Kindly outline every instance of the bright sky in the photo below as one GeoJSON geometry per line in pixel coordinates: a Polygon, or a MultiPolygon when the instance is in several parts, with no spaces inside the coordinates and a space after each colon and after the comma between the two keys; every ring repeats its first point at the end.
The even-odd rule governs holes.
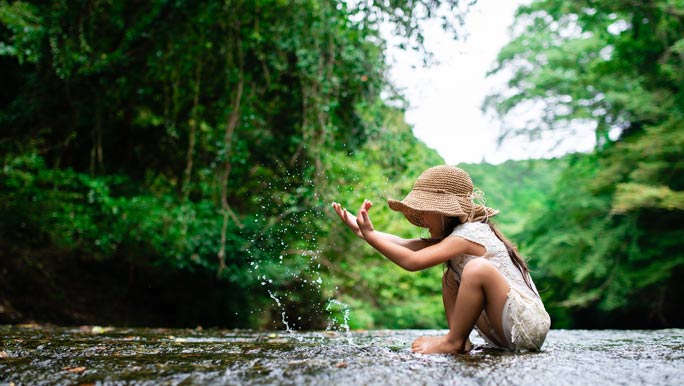
{"type": "Polygon", "coordinates": [[[509,26],[513,23],[515,8],[526,1],[479,0],[469,13],[464,28],[468,35],[466,39],[456,41],[441,29],[438,23],[425,24],[425,45],[433,54],[437,64],[427,68],[422,67],[418,53],[391,48],[387,51],[391,67],[390,78],[403,92],[410,104],[405,118],[414,128],[414,134],[443,157],[448,164],[486,161],[490,163],[499,163],[509,159],[520,159],[556,156],[571,151],[588,151],[594,146],[594,136],[588,131],[564,140],[563,145],[553,149],[550,141],[529,143],[525,140],[510,141],[497,148],[496,141],[501,123],[492,116],[485,116],[481,109],[483,98],[494,90],[506,88],[506,77],[485,78],[486,72],[492,68],[499,50],[510,40],[509,26]]]}

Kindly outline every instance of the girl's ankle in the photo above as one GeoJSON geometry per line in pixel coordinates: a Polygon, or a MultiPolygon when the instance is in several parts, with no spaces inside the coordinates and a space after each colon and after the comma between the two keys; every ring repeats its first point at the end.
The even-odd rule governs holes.
{"type": "Polygon", "coordinates": [[[445,337],[446,342],[450,345],[455,347],[459,352],[465,352],[470,348],[468,342],[469,344],[469,339],[460,339],[453,337],[448,334],[445,337]]]}

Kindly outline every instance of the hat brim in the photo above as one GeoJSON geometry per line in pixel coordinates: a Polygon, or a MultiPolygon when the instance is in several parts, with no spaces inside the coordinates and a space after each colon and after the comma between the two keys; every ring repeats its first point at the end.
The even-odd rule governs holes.
{"type": "Polygon", "coordinates": [[[417,190],[413,190],[401,201],[390,199],[388,201],[389,207],[393,210],[398,211],[403,213],[409,222],[420,227],[427,227],[423,220],[423,214],[428,212],[435,213],[450,217],[458,217],[462,222],[466,222],[473,206],[466,198],[457,195],[440,192],[433,192],[417,190]]]}
{"type": "Polygon", "coordinates": [[[426,228],[427,226],[423,219],[423,213],[437,213],[449,217],[458,217],[461,223],[465,223],[469,221],[474,221],[481,222],[500,213],[498,210],[480,205],[476,205],[471,201],[461,196],[440,192],[432,192],[416,190],[412,190],[405,199],[400,201],[392,199],[387,200],[389,207],[393,210],[403,213],[409,222],[416,226],[426,228]]]}

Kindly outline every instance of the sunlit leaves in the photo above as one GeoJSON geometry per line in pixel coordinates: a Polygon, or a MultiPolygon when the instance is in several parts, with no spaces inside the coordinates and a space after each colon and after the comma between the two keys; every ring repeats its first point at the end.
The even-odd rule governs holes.
{"type": "Polygon", "coordinates": [[[624,213],[645,208],[658,208],[668,210],[675,210],[684,211],[684,192],[680,192],[674,191],[666,186],[653,186],[635,183],[618,184],[613,204],[612,211],[616,213],[624,213]]]}

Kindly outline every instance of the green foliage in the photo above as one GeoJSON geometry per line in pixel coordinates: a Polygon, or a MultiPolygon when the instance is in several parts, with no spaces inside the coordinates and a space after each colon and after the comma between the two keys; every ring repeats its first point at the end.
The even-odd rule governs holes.
{"type": "Polygon", "coordinates": [[[523,251],[540,258],[537,268],[546,291],[543,295],[552,309],[558,326],[614,325],[607,321],[611,314],[630,315],[619,325],[670,325],[678,323],[678,300],[667,294],[677,292],[684,260],[682,239],[683,197],[682,150],[684,146],[684,87],[681,41],[684,36],[684,9],[681,4],[667,1],[640,3],[622,1],[578,2],[551,0],[534,2],[518,10],[516,37],[500,52],[497,72],[505,68],[515,73],[509,84],[513,89],[512,93],[490,96],[484,105],[503,115],[515,114],[518,107],[534,102],[546,105],[542,119],[529,122],[522,128],[510,128],[503,136],[526,134],[534,136],[546,130],[572,130],[575,125],[590,124],[595,127],[597,142],[595,154],[573,157],[555,188],[553,195],[537,218],[527,223],[522,234],[523,251]]]}
{"type": "Polygon", "coordinates": [[[483,191],[486,205],[501,211],[493,220],[506,236],[514,240],[528,222],[545,209],[548,204],[550,193],[560,177],[560,173],[566,166],[568,161],[564,158],[558,159],[510,161],[497,165],[485,164],[463,164],[459,166],[468,171],[476,187],[483,191]]]}
{"type": "Polygon", "coordinates": [[[274,320],[283,308],[304,318],[292,320],[294,328],[325,326],[324,302],[338,296],[336,267],[357,262],[324,255],[333,221],[329,203],[359,181],[368,182],[369,195],[396,187],[386,181],[406,182],[429,165],[441,162],[434,152],[417,143],[399,112],[387,107],[379,95],[389,88],[379,23],[386,17],[394,21],[410,46],[422,47],[419,20],[435,16],[443,4],[454,10],[457,1],[403,2],[349,5],[345,2],[305,1],[157,1],[139,3],[99,1],[0,2],[0,84],[0,124],[3,128],[0,227],[13,250],[56,249],[102,264],[122,258],[134,266],[154,265],[162,272],[198,272],[219,277],[250,310],[231,310],[225,322],[258,327],[282,327],[274,320]]]}
{"type": "Polygon", "coordinates": [[[41,19],[37,14],[36,7],[24,2],[13,2],[10,4],[5,0],[0,3],[0,21],[12,34],[9,42],[0,41],[0,56],[9,56],[17,58],[19,63],[30,62],[36,62],[38,59],[39,47],[44,34],[44,30],[41,19]]]}
{"type": "MultiPolygon", "coordinates": [[[[294,328],[353,327],[444,328],[439,267],[419,273],[403,272],[354,237],[336,218],[329,204],[337,200],[353,210],[367,197],[375,202],[372,216],[378,228],[407,237],[426,236],[385,205],[386,197],[402,198],[421,171],[444,161],[412,135],[400,109],[390,108],[380,95],[388,86],[379,22],[392,19],[406,46],[422,49],[421,19],[443,16],[448,28],[458,27],[460,14],[442,16],[440,9],[460,10],[459,1],[378,2],[354,4],[308,0],[292,4],[280,1],[132,2],[100,1],[0,2],[0,112],[2,168],[0,175],[0,242],[15,260],[31,251],[70,253],[95,265],[124,260],[132,267],[153,266],[163,273],[176,272],[216,278],[229,289],[232,305],[226,309],[225,324],[258,327],[283,327],[283,310],[294,328]]],[[[529,102],[547,105],[540,120],[509,129],[506,136],[572,129],[577,122],[596,125],[597,152],[554,160],[507,162],[501,165],[462,165],[487,195],[489,205],[502,211],[496,220],[527,257],[557,326],[597,326],[615,315],[653,315],[624,321],[620,326],[668,325],[677,322],[676,301],[684,260],[682,240],[684,117],[682,87],[684,80],[684,36],[681,3],[666,1],[646,3],[538,1],[520,9],[516,38],[500,53],[498,70],[512,69],[511,93],[489,97],[486,106],[506,116],[529,102]]]]}

